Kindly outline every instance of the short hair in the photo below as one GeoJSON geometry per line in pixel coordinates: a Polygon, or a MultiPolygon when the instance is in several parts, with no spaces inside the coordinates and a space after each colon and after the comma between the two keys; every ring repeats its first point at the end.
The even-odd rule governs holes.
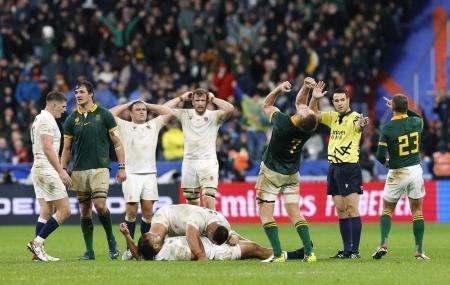
{"type": "Polygon", "coordinates": [[[349,93],[347,89],[339,87],[339,88],[334,89],[333,94],[332,98],[333,97],[334,99],[334,94],[339,94],[344,93],[348,99],[349,97],[349,93]]]}
{"type": "Polygon", "coordinates": [[[140,100],[136,100],[138,101],[135,101],[131,104],[130,105],[128,109],[131,111],[133,110],[133,106],[136,104],[140,104],[138,103],[146,105],[145,104],[145,102],[140,100]]]}
{"type": "Polygon", "coordinates": [[[75,86],[75,89],[77,89],[84,86],[86,88],[87,92],[93,94],[94,96],[94,86],[90,81],[86,80],[83,79],[78,81],[75,86]]]}
{"type": "Polygon", "coordinates": [[[149,243],[147,238],[143,236],[141,236],[138,241],[138,246],[139,252],[142,256],[144,260],[153,260],[157,254],[155,250],[149,243]]]}
{"type": "Polygon", "coordinates": [[[65,102],[68,100],[62,92],[54,91],[50,91],[46,96],[46,103],[54,101],[61,102],[65,102]]]}
{"type": "Polygon", "coordinates": [[[197,88],[199,89],[195,89],[192,94],[192,98],[194,98],[196,96],[206,96],[208,99],[209,95],[208,91],[202,88],[197,88]]]}
{"type": "Polygon", "coordinates": [[[392,111],[394,111],[400,113],[406,113],[408,109],[408,97],[403,94],[395,94],[392,100],[392,111]]]}
{"type": "Polygon", "coordinates": [[[220,245],[227,241],[229,236],[229,232],[227,228],[225,226],[219,225],[214,232],[212,237],[214,242],[218,245],[220,245]]]}
{"type": "Polygon", "coordinates": [[[304,118],[303,118],[299,121],[298,126],[302,131],[308,132],[312,132],[317,128],[318,124],[318,120],[315,114],[309,114],[304,118]]]}

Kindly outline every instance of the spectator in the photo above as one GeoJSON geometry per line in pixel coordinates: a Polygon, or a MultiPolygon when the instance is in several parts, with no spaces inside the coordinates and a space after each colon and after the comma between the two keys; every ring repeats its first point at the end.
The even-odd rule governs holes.
{"type": "Polygon", "coordinates": [[[5,137],[0,137],[0,163],[12,163],[13,153],[13,152],[8,145],[8,143],[5,137]]]}
{"type": "Polygon", "coordinates": [[[162,136],[162,140],[163,156],[165,160],[180,160],[183,158],[184,150],[184,144],[183,133],[177,124],[175,120],[171,120],[167,126],[168,130],[164,132],[162,136]]]}

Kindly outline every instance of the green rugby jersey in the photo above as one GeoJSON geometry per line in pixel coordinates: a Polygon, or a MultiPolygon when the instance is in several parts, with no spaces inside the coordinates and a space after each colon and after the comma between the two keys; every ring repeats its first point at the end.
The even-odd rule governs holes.
{"type": "Polygon", "coordinates": [[[106,109],[98,106],[94,105],[88,112],[86,118],[80,109],[70,114],[64,123],[64,137],[72,138],[73,170],[82,170],[102,168],[110,168],[109,149],[110,145],[109,132],[116,130],[117,126],[116,122],[112,114],[106,109]]]}
{"type": "Polygon", "coordinates": [[[289,116],[277,110],[272,116],[271,120],[270,120],[273,127],[272,135],[269,143],[263,154],[263,162],[268,168],[279,173],[287,175],[293,174],[299,171],[302,147],[310,137],[310,133],[303,132],[296,127],[289,116]]]}
{"type": "Polygon", "coordinates": [[[395,169],[420,164],[420,146],[423,121],[421,117],[412,111],[408,111],[408,114],[394,116],[387,124],[383,126],[380,136],[377,153],[377,157],[380,162],[384,163],[386,159],[385,155],[386,151],[386,147],[389,154],[389,169],[395,169]]]}

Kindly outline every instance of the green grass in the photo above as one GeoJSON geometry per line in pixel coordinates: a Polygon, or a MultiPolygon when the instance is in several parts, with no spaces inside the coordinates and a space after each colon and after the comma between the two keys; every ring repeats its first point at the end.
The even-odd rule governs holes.
{"type": "MultiPolygon", "coordinates": [[[[364,224],[361,248],[362,260],[331,260],[327,258],[341,248],[338,226],[334,224],[310,224],[311,233],[316,249],[316,254],[319,259],[317,263],[308,264],[292,261],[282,264],[261,264],[258,260],[201,262],[126,262],[109,260],[105,238],[101,226],[96,226],[95,237],[96,261],[80,262],[77,258],[83,251],[84,247],[79,226],[64,226],[56,231],[46,242],[46,249],[52,255],[62,258],[61,262],[54,263],[32,262],[31,255],[26,248],[26,243],[32,238],[34,230],[33,226],[0,226],[0,284],[91,284],[95,282],[99,284],[255,284],[392,284],[449,284],[450,264],[450,224],[426,224],[425,247],[426,254],[433,259],[429,261],[419,261],[413,259],[414,250],[412,228],[412,224],[394,224],[391,233],[390,252],[381,260],[375,261],[370,258],[379,242],[378,224],[364,224]]],[[[269,244],[260,225],[234,225],[236,230],[247,237],[264,245],[269,244]]],[[[291,225],[281,225],[280,236],[284,249],[293,249],[299,247],[299,238],[291,225]]],[[[122,251],[126,245],[116,226],[116,234],[122,251]]]]}

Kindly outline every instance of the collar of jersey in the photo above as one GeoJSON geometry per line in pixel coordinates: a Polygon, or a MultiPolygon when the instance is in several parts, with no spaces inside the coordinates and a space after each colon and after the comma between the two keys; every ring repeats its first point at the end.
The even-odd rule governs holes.
{"type": "Polygon", "coordinates": [[[407,114],[403,114],[401,115],[393,116],[391,120],[397,120],[407,118],[408,116],[407,114]]]}
{"type": "MultiPolygon", "coordinates": [[[[88,111],[89,112],[94,112],[98,107],[95,103],[88,111]]],[[[79,106],[78,109],[79,114],[83,114],[83,111],[79,106]]]]}
{"type": "Polygon", "coordinates": [[[298,128],[298,124],[297,126],[295,119],[294,118],[295,115],[294,115],[290,117],[290,120],[294,126],[298,128]]]}

